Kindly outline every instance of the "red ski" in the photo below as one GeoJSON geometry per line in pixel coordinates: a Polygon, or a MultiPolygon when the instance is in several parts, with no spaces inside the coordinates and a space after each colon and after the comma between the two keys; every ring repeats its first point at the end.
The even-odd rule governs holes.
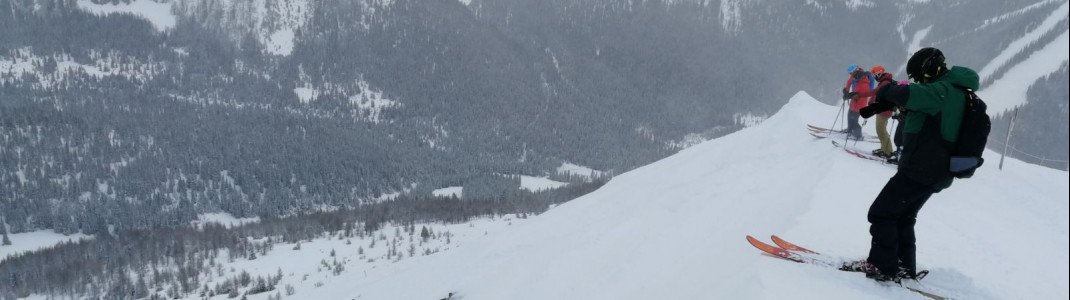
{"type": "MultiPolygon", "coordinates": [[[[831,138],[834,140],[844,140],[846,135],[842,133],[818,131],[810,130],[808,133],[818,139],[831,138]]],[[[865,140],[859,141],[853,139],[849,139],[849,142],[878,143],[880,141],[875,137],[867,137],[865,140]]]]}
{"type": "Polygon", "coordinates": [[[875,156],[863,154],[859,152],[849,149],[843,149],[848,153],[850,154],[858,157],[864,159],[876,161],[883,163],[887,162],[886,161],[886,160],[875,156]]]}

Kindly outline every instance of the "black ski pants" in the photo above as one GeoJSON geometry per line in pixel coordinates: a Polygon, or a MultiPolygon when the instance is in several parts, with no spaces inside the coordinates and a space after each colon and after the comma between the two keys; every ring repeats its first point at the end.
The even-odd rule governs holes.
{"type": "Polygon", "coordinates": [[[914,227],[916,222],[916,218],[919,211],[932,194],[939,191],[930,186],[919,183],[907,178],[903,173],[898,172],[889,180],[870,207],[867,218],[871,225],[870,230],[872,238],[868,261],[882,273],[889,276],[895,276],[901,267],[912,273],[916,271],[916,252],[914,227]]]}
{"type": "Polygon", "coordinates": [[[853,111],[849,111],[848,113],[847,134],[852,138],[857,140],[861,140],[863,136],[862,132],[862,128],[859,122],[860,113],[853,111]]]}

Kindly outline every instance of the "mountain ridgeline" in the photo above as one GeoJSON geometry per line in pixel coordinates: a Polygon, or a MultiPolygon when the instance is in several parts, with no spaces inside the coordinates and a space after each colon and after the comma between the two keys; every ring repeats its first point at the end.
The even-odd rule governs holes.
{"type": "MultiPolygon", "coordinates": [[[[475,0],[468,4],[453,0],[337,1],[272,1],[258,2],[199,0],[155,1],[169,4],[176,21],[167,28],[133,14],[95,14],[84,7],[101,3],[124,5],[130,1],[0,0],[0,215],[14,233],[48,227],[64,233],[163,227],[185,224],[202,212],[225,211],[239,217],[284,215],[330,207],[355,206],[397,191],[420,197],[445,186],[485,185],[489,177],[505,174],[550,175],[565,161],[617,173],[657,160],[691,144],[742,128],[744,119],[769,115],[800,89],[832,102],[837,99],[847,63],[897,65],[907,58],[906,44],[915,32],[933,26],[922,44],[946,47],[952,64],[981,66],[1060,3],[1048,1],[975,30],[984,20],[970,15],[997,16],[1034,3],[1029,1],[978,1],[953,7],[939,3],[783,3],[779,1],[669,1],[475,0]],[[932,11],[969,10],[950,19],[932,11]]],[[[1015,125],[1030,128],[1062,127],[1061,139],[1019,135],[1016,148],[1035,153],[1067,154],[1066,66],[1030,90],[1030,104],[1063,109],[1034,109],[1036,115],[1015,125]]],[[[831,116],[814,116],[816,122],[831,121],[831,116]]]]}

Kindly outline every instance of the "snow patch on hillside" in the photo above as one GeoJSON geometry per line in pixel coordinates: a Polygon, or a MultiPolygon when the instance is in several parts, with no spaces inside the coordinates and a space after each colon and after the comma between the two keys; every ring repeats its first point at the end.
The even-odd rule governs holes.
{"type": "Polygon", "coordinates": [[[63,54],[44,56],[36,55],[29,47],[10,50],[4,55],[0,55],[0,82],[12,83],[19,82],[31,82],[34,88],[43,89],[58,88],[65,84],[69,78],[81,75],[86,75],[98,78],[115,75],[124,76],[144,81],[152,78],[162,67],[150,62],[143,62],[131,57],[125,56],[117,52],[107,52],[91,51],[89,58],[93,64],[85,64],[77,62],[69,55],[63,54]]]}
{"type": "Polygon", "coordinates": [[[566,162],[565,162],[555,170],[558,173],[565,174],[587,178],[588,180],[592,179],[596,177],[602,177],[608,174],[608,172],[596,170],[592,168],[587,167],[566,162]]]}
{"type": "Polygon", "coordinates": [[[43,230],[31,232],[9,234],[9,238],[13,244],[0,247],[0,262],[12,256],[31,251],[50,248],[58,244],[69,241],[73,242],[85,239],[92,239],[92,236],[79,233],[68,235],[60,234],[50,230],[43,230]]]}
{"type": "Polygon", "coordinates": [[[847,7],[851,9],[852,10],[856,10],[862,8],[866,8],[875,6],[875,3],[871,1],[867,0],[847,0],[845,3],[847,7]]]}
{"type": "Polygon", "coordinates": [[[280,30],[279,30],[267,37],[264,42],[266,51],[271,54],[283,56],[288,55],[293,52],[295,33],[293,28],[285,28],[280,30]]]}
{"type": "Polygon", "coordinates": [[[450,187],[442,188],[431,191],[433,196],[442,197],[449,197],[454,196],[458,198],[463,198],[463,186],[452,186],[450,187]]]}
{"type": "Polygon", "coordinates": [[[206,213],[198,215],[197,220],[191,222],[191,225],[195,228],[202,228],[204,224],[211,223],[222,225],[227,228],[230,228],[247,224],[260,222],[260,217],[242,218],[238,218],[226,212],[218,212],[216,213],[206,213]]]}
{"type": "Polygon", "coordinates": [[[737,113],[733,115],[735,123],[744,127],[751,127],[759,124],[763,121],[769,117],[767,116],[750,114],[750,113],[737,113]]]}
{"type": "Polygon", "coordinates": [[[241,42],[243,38],[251,34],[255,37],[263,52],[273,55],[284,56],[291,55],[298,41],[297,33],[310,22],[313,11],[312,1],[303,0],[186,0],[175,3],[176,11],[197,21],[215,24],[222,27],[230,40],[236,44],[241,42]]]}
{"type": "Polygon", "coordinates": [[[568,185],[568,183],[564,182],[555,181],[545,177],[536,177],[532,176],[520,175],[521,183],[521,189],[522,189],[534,192],[544,190],[554,189],[568,185]]]}
{"type": "MultiPolygon", "coordinates": [[[[276,28],[270,28],[265,25],[261,25],[264,30],[259,31],[259,36],[266,52],[274,55],[287,56],[291,54],[295,46],[296,40],[296,36],[295,32],[307,24],[310,19],[311,13],[311,6],[309,2],[305,0],[293,0],[289,1],[275,1],[257,5],[258,22],[275,22],[276,28]],[[266,20],[264,16],[268,14],[269,11],[273,12],[279,16],[279,19],[273,20],[266,20]]],[[[260,3],[265,0],[259,0],[253,2],[260,3]]]]}
{"type": "Polygon", "coordinates": [[[357,110],[355,113],[361,117],[374,123],[379,123],[381,120],[381,115],[382,111],[389,108],[400,107],[400,103],[387,98],[382,91],[372,87],[369,83],[362,78],[357,80],[356,85],[355,94],[349,96],[349,101],[357,110]]]}
{"type": "Polygon", "coordinates": [[[363,14],[359,15],[361,28],[366,32],[370,30],[372,25],[379,22],[385,21],[382,15],[384,12],[392,8],[395,0],[358,0],[358,3],[361,5],[363,14]]]}
{"type": "Polygon", "coordinates": [[[742,7],[745,1],[737,0],[723,0],[720,4],[720,16],[723,29],[727,32],[734,33],[738,33],[742,28],[743,21],[742,18],[742,7]]]}
{"type": "Polygon", "coordinates": [[[97,15],[120,14],[131,14],[145,19],[151,22],[156,30],[163,31],[173,28],[176,24],[176,17],[171,11],[171,3],[163,3],[147,0],[134,0],[129,3],[111,4],[98,4],[94,3],[89,0],[79,0],[77,4],[79,8],[97,15]]]}
{"type": "Polygon", "coordinates": [[[307,87],[298,87],[293,90],[299,101],[303,104],[308,104],[312,101],[316,99],[320,92],[315,89],[307,87]]]}

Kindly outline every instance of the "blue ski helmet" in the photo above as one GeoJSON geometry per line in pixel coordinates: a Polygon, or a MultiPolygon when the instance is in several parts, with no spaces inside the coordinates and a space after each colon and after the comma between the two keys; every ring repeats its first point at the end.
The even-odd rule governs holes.
{"type": "Polygon", "coordinates": [[[856,69],[860,67],[856,64],[850,64],[847,68],[847,73],[849,74],[851,73],[856,69]]]}

